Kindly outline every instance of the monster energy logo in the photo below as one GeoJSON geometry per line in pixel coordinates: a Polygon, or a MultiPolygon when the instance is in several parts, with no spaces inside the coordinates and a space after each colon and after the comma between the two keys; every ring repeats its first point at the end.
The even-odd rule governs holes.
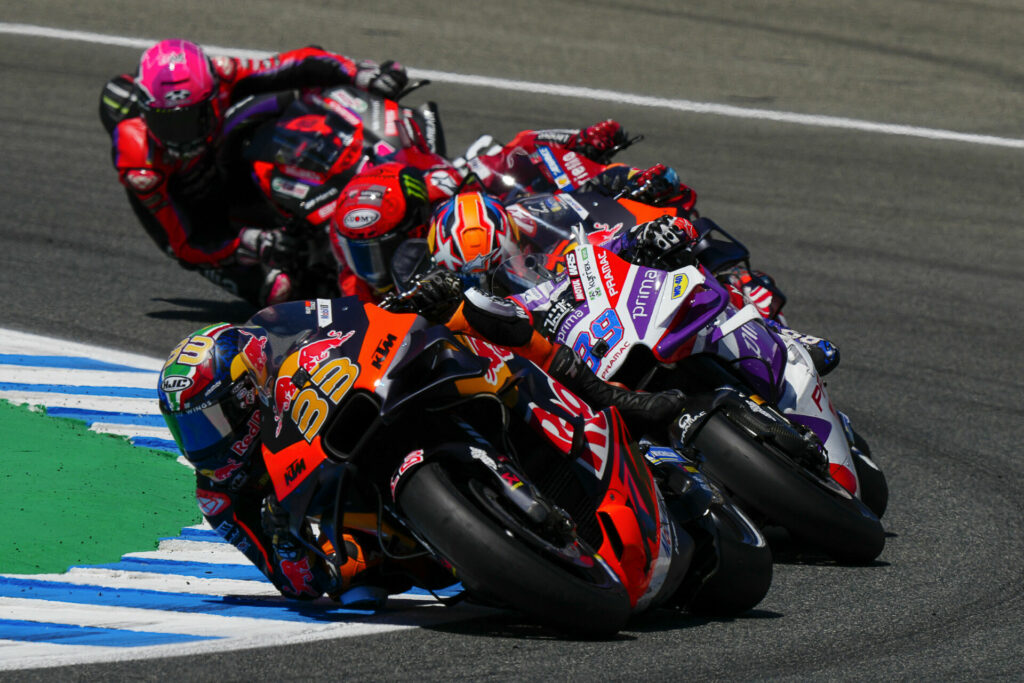
{"type": "Polygon", "coordinates": [[[423,201],[427,201],[428,195],[426,186],[422,179],[418,178],[413,175],[403,173],[401,176],[401,182],[406,195],[417,198],[423,201]]]}

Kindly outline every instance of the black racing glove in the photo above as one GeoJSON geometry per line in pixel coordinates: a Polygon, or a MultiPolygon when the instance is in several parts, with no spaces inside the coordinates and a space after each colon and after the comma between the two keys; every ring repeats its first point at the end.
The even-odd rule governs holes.
{"type": "Polygon", "coordinates": [[[380,305],[388,310],[402,312],[415,312],[436,323],[446,323],[455,312],[462,300],[463,295],[462,282],[456,273],[443,268],[436,268],[431,271],[414,279],[411,288],[401,294],[390,294],[380,305]]]}
{"type": "Polygon", "coordinates": [[[379,64],[369,60],[359,62],[355,82],[357,86],[369,92],[394,100],[398,98],[408,83],[409,79],[405,67],[396,61],[389,60],[379,64]]]}
{"type": "Polygon", "coordinates": [[[276,554],[282,559],[289,560],[295,560],[305,549],[290,529],[288,512],[278,501],[275,494],[271,493],[263,501],[261,512],[261,524],[264,532],[271,540],[271,545],[276,554]]]}
{"type": "Polygon", "coordinates": [[[689,249],[695,236],[692,225],[684,219],[668,215],[664,215],[647,222],[631,227],[628,234],[628,246],[619,254],[625,259],[636,264],[670,271],[689,265],[696,265],[696,258],[689,249]]]}
{"type": "Polygon", "coordinates": [[[240,262],[251,265],[258,263],[268,267],[291,271],[295,270],[301,262],[303,244],[300,240],[288,234],[281,229],[265,230],[257,228],[245,228],[240,231],[239,238],[238,258],[240,262]]]}

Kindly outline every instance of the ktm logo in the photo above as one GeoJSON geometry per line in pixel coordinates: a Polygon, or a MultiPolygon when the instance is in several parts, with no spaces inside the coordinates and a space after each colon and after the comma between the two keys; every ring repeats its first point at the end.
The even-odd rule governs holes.
{"type": "Polygon", "coordinates": [[[394,335],[389,333],[386,338],[381,340],[374,352],[374,357],[371,363],[376,369],[381,369],[383,362],[391,352],[394,343],[398,338],[394,335]]]}
{"type": "Polygon", "coordinates": [[[300,458],[289,465],[285,473],[284,480],[286,485],[290,484],[296,480],[300,474],[306,470],[306,464],[304,460],[300,458]]]}

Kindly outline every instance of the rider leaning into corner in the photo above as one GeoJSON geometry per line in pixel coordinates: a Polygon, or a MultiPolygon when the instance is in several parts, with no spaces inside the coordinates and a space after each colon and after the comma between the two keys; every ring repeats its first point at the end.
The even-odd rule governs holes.
{"type": "Polygon", "coordinates": [[[289,299],[292,278],[277,266],[282,239],[280,231],[238,227],[230,222],[226,180],[218,173],[214,160],[224,113],[230,105],[250,95],[281,90],[350,84],[393,99],[409,81],[404,68],[396,62],[359,61],[315,47],[298,48],[259,60],[207,55],[200,46],[183,39],[161,40],[142,54],[137,71],[113,77],[104,87],[100,102],[100,118],[112,140],[112,159],[136,216],[157,245],[186,269],[194,269],[218,285],[260,306],[289,299]]]}
{"type": "MultiPolygon", "coordinates": [[[[223,323],[200,329],[179,343],[163,366],[158,391],[160,410],[179,448],[196,470],[196,500],[205,519],[217,533],[240,550],[287,598],[314,599],[325,594],[347,606],[380,606],[390,594],[407,589],[400,571],[376,549],[375,540],[349,528],[343,534],[347,559],[339,569],[308,548],[317,541],[308,523],[300,530],[302,541],[290,531],[288,516],[277,500],[261,451],[261,427],[260,394],[242,359],[255,337],[237,326],[223,323]]],[[[549,374],[596,408],[615,405],[627,420],[653,420],[664,425],[682,409],[679,392],[641,394],[608,385],[597,378],[567,347],[557,347],[529,332],[517,351],[539,362],[549,374]]],[[[506,341],[519,342],[517,328],[506,341]]],[[[315,330],[316,318],[309,321],[315,330]]]]}
{"type": "MultiPolygon", "coordinates": [[[[493,198],[481,192],[461,193],[443,203],[433,215],[427,240],[437,267],[425,274],[406,292],[392,296],[394,308],[414,310],[454,329],[477,335],[500,345],[518,348],[519,353],[543,364],[525,345],[537,344],[539,322],[513,298],[506,299],[475,286],[486,279],[479,276],[491,272],[504,260],[517,253],[515,219],[493,198]]],[[[620,227],[602,246],[628,261],[645,266],[672,270],[689,265],[700,267],[708,277],[714,277],[697,259],[691,250],[699,240],[699,233],[690,221],[680,216],[665,215],[637,225],[620,227]]],[[[839,349],[827,340],[798,333],[781,322],[776,309],[758,307],[767,324],[779,334],[794,338],[807,349],[819,374],[823,376],[839,365],[839,349]]],[[[765,301],[753,298],[751,289],[740,286],[726,278],[724,283],[736,308],[765,301]]],[[[566,371],[575,376],[579,370],[566,366],[566,371]]],[[[586,367],[576,357],[573,363],[586,367]]]]}
{"type": "MultiPolygon", "coordinates": [[[[331,222],[331,247],[339,266],[338,289],[343,296],[354,295],[367,302],[379,301],[393,286],[389,261],[400,243],[407,238],[425,237],[430,212],[439,211],[463,178],[454,166],[434,163],[407,163],[404,170],[393,164],[358,175],[348,185],[331,222]],[[426,193],[407,178],[419,174],[426,184],[426,193]]],[[[471,182],[462,184],[464,190],[482,190],[499,202],[509,199],[513,193],[555,192],[559,189],[542,171],[546,154],[553,150],[573,152],[603,166],[603,170],[580,187],[578,191],[595,191],[656,206],[672,206],[691,221],[699,219],[694,190],[681,182],[675,170],[660,163],[645,169],[610,162],[612,155],[631,141],[618,122],[608,119],[582,129],[524,130],[503,146],[493,145],[460,167],[471,182]]],[[[764,317],[786,322],[780,312],[782,304],[770,276],[758,271],[751,272],[739,265],[715,274],[722,283],[757,307],[764,317]]],[[[512,222],[512,237],[496,234],[494,226],[477,249],[456,239],[446,267],[459,267],[483,255],[487,248],[498,250],[494,257],[484,258],[483,269],[496,266],[508,251],[502,240],[519,239],[512,222]]],[[[499,227],[504,224],[499,220],[491,225],[499,227]]]]}

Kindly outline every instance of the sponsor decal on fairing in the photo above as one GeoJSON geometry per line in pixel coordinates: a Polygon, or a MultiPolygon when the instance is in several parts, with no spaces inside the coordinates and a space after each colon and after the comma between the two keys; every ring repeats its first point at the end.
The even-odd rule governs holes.
{"type": "Polygon", "coordinates": [[[538,150],[543,162],[550,172],[558,189],[563,190],[569,187],[571,190],[571,181],[558,163],[549,147],[539,147],[538,150]]]}
{"type": "Polygon", "coordinates": [[[390,488],[393,501],[398,483],[402,476],[410,469],[414,466],[424,461],[424,452],[421,448],[407,454],[393,476],[390,481],[390,488]]]}

